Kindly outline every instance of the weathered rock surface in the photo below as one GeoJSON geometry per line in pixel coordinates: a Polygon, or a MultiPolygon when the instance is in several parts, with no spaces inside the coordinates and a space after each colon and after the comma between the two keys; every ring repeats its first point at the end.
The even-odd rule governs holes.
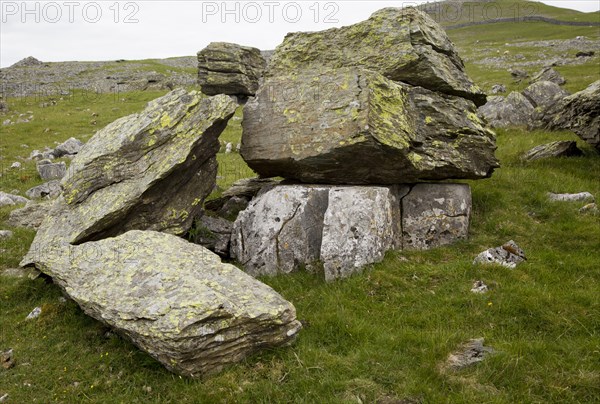
{"type": "Polygon", "coordinates": [[[56,147],[52,153],[57,159],[66,155],[74,155],[78,153],[82,148],[84,144],[76,138],[71,137],[66,141],[56,147]]]}
{"type": "Polygon", "coordinates": [[[564,85],[566,82],[565,78],[556,71],[551,67],[545,67],[531,78],[530,83],[531,84],[541,81],[547,81],[552,82],[558,85],[564,85]]]}
{"type": "MultiPolygon", "coordinates": [[[[116,236],[130,230],[152,230],[181,235],[190,228],[194,219],[201,212],[203,200],[214,189],[216,176],[216,154],[219,148],[218,137],[238,106],[226,95],[207,98],[198,93],[176,90],[149,103],[144,112],[119,119],[96,133],[72,162],[68,175],[62,181],[63,193],[54,207],[53,217],[40,228],[32,246],[32,251],[56,239],[75,244],[116,236]]],[[[24,263],[34,263],[28,255],[24,263]]]]}
{"type": "Polygon", "coordinates": [[[329,187],[284,185],[263,190],[238,217],[233,228],[231,243],[231,256],[243,265],[245,271],[254,276],[265,275],[275,275],[279,273],[289,273],[304,267],[311,269],[319,261],[323,228],[323,220],[327,207],[329,195],[329,187]]]}
{"type": "Polygon", "coordinates": [[[556,202],[595,202],[595,198],[591,193],[587,192],[579,192],[581,193],[567,194],[561,194],[549,193],[547,194],[549,201],[556,202]]]}
{"type": "Polygon", "coordinates": [[[41,61],[32,56],[29,56],[11,65],[11,69],[13,67],[25,67],[42,65],[45,64],[41,61]]]}
{"type": "Polygon", "coordinates": [[[424,249],[444,245],[467,236],[471,201],[469,186],[457,184],[420,184],[415,186],[346,186],[324,185],[279,185],[263,190],[238,217],[234,225],[231,242],[231,253],[243,266],[246,271],[254,276],[287,273],[304,268],[310,271],[320,268],[317,263],[323,264],[325,279],[329,281],[349,276],[360,271],[367,265],[381,261],[387,251],[404,247],[424,249]]]}
{"type": "Polygon", "coordinates": [[[225,94],[229,95],[254,96],[259,86],[259,80],[263,74],[266,67],[266,62],[259,49],[223,42],[212,42],[204,49],[198,53],[199,83],[204,94],[211,95],[225,94]]]}
{"type": "Polygon", "coordinates": [[[279,184],[282,181],[269,178],[243,178],[233,183],[232,186],[223,192],[221,197],[205,202],[205,208],[210,211],[217,212],[220,216],[225,217],[233,216],[237,217],[238,213],[245,209],[252,198],[257,195],[261,189],[279,184]]]}
{"type": "MultiPolygon", "coordinates": [[[[405,8],[387,8],[377,11],[367,20],[354,25],[317,32],[288,34],[282,44],[278,46],[270,61],[269,66],[265,75],[269,77],[280,77],[312,70],[324,72],[345,67],[356,67],[369,69],[380,73],[389,79],[468,99],[479,105],[485,104],[486,96],[466,75],[463,62],[443,29],[428,15],[412,7],[405,8]]],[[[290,80],[284,87],[272,87],[277,92],[285,88],[295,88],[296,82],[290,80]]]]}
{"type": "Polygon", "coordinates": [[[18,195],[9,194],[2,191],[0,191],[0,207],[5,206],[11,206],[17,204],[23,204],[28,202],[29,200],[28,199],[18,195]]]}
{"type": "Polygon", "coordinates": [[[197,377],[216,372],[229,364],[237,362],[259,349],[277,346],[291,342],[302,326],[297,320],[294,307],[273,290],[231,265],[222,263],[218,256],[203,248],[171,235],[150,231],[131,231],[118,237],[74,246],[63,241],[46,246],[47,252],[38,264],[40,268],[91,316],[115,329],[172,371],[186,376],[197,377]]]}
{"type": "Polygon", "coordinates": [[[492,86],[491,93],[494,94],[504,93],[506,92],[506,88],[504,85],[500,84],[497,84],[492,86]]]}
{"type": "Polygon", "coordinates": [[[499,247],[495,248],[491,248],[479,254],[474,260],[473,264],[497,264],[512,269],[522,262],[526,260],[525,252],[512,240],[499,247]]]}
{"type": "Polygon", "coordinates": [[[355,273],[361,272],[366,265],[382,261],[387,251],[401,246],[400,209],[399,195],[408,192],[408,187],[404,187],[400,190],[387,187],[340,187],[329,189],[329,202],[324,217],[320,255],[324,268],[326,281],[331,281],[349,276],[355,273]]]}
{"type": "Polygon", "coordinates": [[[580,156],[584,153],[577,147],[576,141],[557,141],[537,146],[527,152],[522,158],[524,160],[531,161],[548,158],[569,157],[580,156]]]}
{"type": "Polygon", "coordinates": [[[50,201],[38,203],[31,201],[26,204],[25,207],[11,211],[7,222],[10,226],[31,228],[37,230],[40,226],[50,211],[54,201],[50,201]]]}
{"type": "Polygon", "coordinates": [[[600,210],[597,204],[595,203],[589,203],[581,208],[579,211],[580,214],[589,215],[595,216],[600,215],[600,210]]]}
{"type": "Polygon", "coordinates": [[[65,162],[53,163],[49,160],[45,159],[37,162],[37,170],[39,174],[41,179],[47,181],[52,180],[61,179],[65,176],[67,171],[67,167],[65,162]]]}
{"type": "Polygon", "coordinates": [[[194,243],[198,244],[216,253],[220,256],[225,258],[229,257],[229,251],[231,235],[233,228],[233,223],[225,219],[218,217],[214,217],[203,215],[196,223],[196,230],[194,239],[194,243]]]}
{"type": "Polygon", "coordinates": [[[53,180],[38,186],[32,188],[26,191],[26,195],[30,198],[33,199],[50,198],[50,199],[57,198],[61,194],[62,190],[59,180],[53,180]]]}
{"type": "Polygon", "coordinates": [[[462,98],[442,95],[423,88],[394,82],[374,72],[343,68],[320,74],[315,71],[268,78],[257,94],[245,107],[241,155],[250,167],[263,177],[280,176],[308,183],[351,184],[393,184],[457,178],[475,179],[489,177],[499,164],[494,156],[495,136],[477,116],[473,103],[462,98]],[[298,99],[273,97],[272,89],[283,88],[293,82],[298,99]],[[315,87],[321,89],[317,97],[314,93],[315,87]]]}
{"type": "Polygon", "coordinates": [[[472,204],[470,187],[465,184],[416,184],[402,200],[402,225],[403,245],[405,249],[413,249],[424,250],[453,243],[458,240],[467,238],[472,204]]]}
{"type": "Polygon", "coordinates": [[[552,106],[565,97],[569,95],[569,93],[553,82],[547,81],[537,81],[522,91],[522,95],[526,97],[537,111],[543,111],[552,106]]]}
{"type": "Polygon", "coordinates": [[[600,152],[600,79],[583,90],[579,92],[564,98],[546,111],[544,119],[549,129],[569,129],[576,133],[578,136],[600,152]]]}
{"type": "Polygon", "coordinates": [[[13,236],[13,232],[8,230],[0,230],[0,240],[10,239],[13,236]]]}
{"type": "Polygon", "coordinates": [[[511,92],[506,98],[501,96],[495,96],[489,97],[487,104],[479,108],[480,114],[494,127],[523,126],[531,125],[532,115],[534,111],[534,107],[531,103],[525,96],[518,92],[511,92]]]}

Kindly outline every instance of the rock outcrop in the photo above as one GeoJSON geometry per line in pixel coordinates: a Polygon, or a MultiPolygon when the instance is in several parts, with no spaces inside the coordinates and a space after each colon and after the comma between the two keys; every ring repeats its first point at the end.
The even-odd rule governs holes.
{"type": "MultiPolygon", "coordinates": [[[[340,68],[321,73],[317,71],[307,71],[267,78],[257,95],[246,104],[243,125],[242,156],[251,168],[264,177],[280,176],[308,183],[343,184],[392,184],[456,178],[476,179],[489,177],[498,164],[494,156],[495,136],[477,116],[474,104],[464,98],[448,96],[422,88],[392,81],[377,73],[354,68],[340,68]],[[272,94],[273,89],[284,88],[292,82],[297,98],[280,97],[272,94]]],[[[280,54],[287,48],[285,44],[277,49],[280,54]]]]}
{"type": "Polygon", "coordinates": [[[346,277],[359,272],[367,265],[381,261],[388,250],[395,249],[427,249],[447,244],[467,237],[471,205],[470,189],[467,185],[455,184],[418,184],[414,186],[345,186],[323,185],[280,185],[264,189],[239,216],[234,225],[231,243],[231,255],[243,265],[245,271],[255,276],[288,273],[302,269],[314,271],[323,266],[325,279],[329,281],[346,277]]]}
{"type": "Polygon", "coordinates": [[[564,98],[546,111],[544,119],[546,126],[550,129],[570,129],[600,153],[600,79],[583,90],[579,92],[564,98]]]}
{"type": "Polygon", "coordinates": [[[259,80],[262,76],[266,67],[266,62],[259,49],[223,42],[213,42],[197,54],[199,73],[199,83],[204,94],[211,95],[226,94],[246,97],[255,95],[259,85],[259,80]]]}
{"type": "Polygon", "coordinates": [[[296,320],[295,307],[269,287],[229,264],[222,263],[218,256],[204,248],[171,235],[149,231],[130,231],[120,236],[76,246],[63,242],[47,245],[43,260],[38,267],[51,277],[89,315],[113,328],[172,371],[185,376],[199,377],[219,371],[225,366],[239,361],[259,349],[278,346],[293,341],[302,325],[296,320]]]}
{"type": "MultiPolygon", "coordinates": [[[[62,181],[63,193],[53,208],[52,218],[41,227],[32,245],[32,252],[57,239],[74,244],[116,236],[130,230],[152,230],[181,235],[190,228],[194,219],[201,212],[204,199],[214,189],[216,176],[216,154],[219,148],[218,137],[238,106],[226,95],[207,98],[198,93],[176,90],[149,103],[144,112],[119,119],[98,132],[85,146],[73,161],[67,175],[62,181]]],[[[23,264],[32,264],[37,261],[28,255],[23,264]]]]}

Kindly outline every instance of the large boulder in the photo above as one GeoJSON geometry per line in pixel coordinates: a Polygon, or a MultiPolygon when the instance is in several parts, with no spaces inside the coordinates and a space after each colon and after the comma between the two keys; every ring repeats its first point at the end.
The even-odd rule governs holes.
{"type": "Polygon", "coordinates": [[[199,377],[219,371],[225,366],[239,361],[259,349],[278,346],[293,341],[302,325],[296,320],[295,308],[272,289],[231,265],[222,263],[219,257],[206,249],[171,235],[149,231],[130,231],[118,237],[74,246],[62,241],[46,246],[46,253],[38,267],[47,274],[89,315],[113,328],[172,371],[189,377],[199,377]]]}
{"type": "Polygon", "coordinates": [[[402,200],[402,225],[403,245],[404,249],[413,249],[424,250],[453,243],[458,240],[467,238],[472,204],[470,187],[465,184],[416,184],[402,200]]]}
{"type": "Polygon", "coordinates": [[[470,188],[466,185],[456,184],[418,184],[413,186],[404,185],[388,186],[283,185],[262,190],[245,211],[241,212],[234,225],[231,242],[231,253],[243,266],[245,271],[255,276],[288,273],[303,269],[314,271],[323,266],[325,279],[329,281],[346,277],[359,272],[367,265],[381,261],[387,251],[394,249],[428,249],[447,244],[467,237],[471,206],[470,188]]]}
{"type": "MultiPolygon", "coordinates": [[[[389,79],[468,99],[479,105],[485,104],[486,96],[468,77],[465,72],[463,63],[454,46],[442,28],[429,15],[411,7],[405,8],[387,8],[377,11],[367,20],[354,25],[317,32],[288,34],[282,44],[278,46],[270,61],[265,75],[269,77],[288,76],[310,70],[324,72],[345,67],[358,67],[373,70],[380,73],[389,79]]],[[[280,92],[285,88],[296,88],[296,81],[290,80],[282,87],[272,87],[276,92],[280,92]]]]}
{"type": "MultiPolygon", "coordinates": [[[[214,189],[217,169],[216,154],[219,148],[218,137],[235,111],[237,104],[225,95],[207,98],[196,92],[188,93],[181,88],[151,102],[143,112],[119,119],[98,132],[85,146],[73,161],[67,176],[62,180],[63,193],[55,203],[53,213],[40,229],[32,245],[31,254],[56,238],[75,244],[116,236],[130,230],[152,230],[181,235],[190,228],[193,221],[201,212],[204,198],[214,189]]],[[[34,256],[27,255],[24,262],[35,263],[34,256]]]]}
{"type": "Polygon", "coordinates": [[[496,148],[494,135],[477,116],[474,104],[464,98],[449,96],[390,80],[375,72],[352,68],[340,68],[321,73],[317,70],[307,71],[267,78],[255,98],[251,99],[245,108],[241,154],[251,168],[264,177],[280,176],[308,183],[353,184],[392,184],[456,178],[476,179],[489,177],[498,164],[493,152],[496,148]],[[273,89],[283,88],[292,82],[296,96],[289,97],[273,95],[273,89]]]}
{"type": "Polygon", "coordinates": [[[600,152],[600,79],[583,90],[579,92],[564,98],[546,111],[544,119],[548,128],[553,129],[569,129],[576,133],[578,136],[600,152]]]}
{"type": "Polygon", "coordinates": [[[199,83],[204,94],[211,95],[223,94],[245,96],[251,96],[255,94],[259,85],[259,79],[263,74],[266,66],[266,62],[259,49],[223,42],[214,42],[198,53],[199,83]]]}
{"type": "Polygon", "coordinates": [[[479,113],[494,127],[525,126],[531,125],[532,119],[532,115],[535,109],[530,100],[522,94],[518,92],[511,92],[507,97],[499,96],[495,96],[489,97],[487,104],[479,107],[479,113]]]}

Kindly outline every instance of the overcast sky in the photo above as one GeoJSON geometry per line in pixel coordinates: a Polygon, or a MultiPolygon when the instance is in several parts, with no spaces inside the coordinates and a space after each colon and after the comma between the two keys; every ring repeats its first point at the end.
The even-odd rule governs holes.
{"type": "MultiPolygon", "coordinates": [[[[368,18],[371,13],[383,7],[421,4],[426,1],[372,1],[270,1],[138,1],[33,1],[29,2],[0,0],[0,67],[6,67],[27,56],[33,56],[43,61],[138,59],[193,55],[212,41],[233,42],[265,49],[274,49],[288,32],[320,30],[354,23],[368,18]]],[[[588,12],[600,9],[599,0],[563,1],[542,1],[546,4],[588,12]]],[[[484,2],[473,2],[481,5],[461,12],[487,13],[490,18],[499,17],[493,8],[483,8],[484,2]]],[[[532,11],[515,9],[503,17],[513,17],[515,12],[528,13],[532,11]]]]}

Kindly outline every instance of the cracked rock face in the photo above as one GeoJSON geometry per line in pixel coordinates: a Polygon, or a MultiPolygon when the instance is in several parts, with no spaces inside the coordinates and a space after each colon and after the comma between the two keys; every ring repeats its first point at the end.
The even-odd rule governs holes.
{"type": "Polygon", "coordinates": [[[216,95],[221,94],[247,96],[255,95],[259,85],[259,79],[263,74],[266,67],[266,62],[259,49],[225,42],[213,42],[197,54],[199,71],[199,83],[202,88],[202,92],[208,95],[216,95]]]}
{"type": "Polygon", "coordinates": [[[426,89],[392,81],[375,72],[353,68],[340,68],[321,73],[315,70],[267,78],[255,98],[251,99],[245,107],[241,154],[250,167],[264,177],[280,176],[308,183],[365,185],[370,184],[383,185],[455,178],[476,179],[489,177],[498,165],[494,152],[496,148],[494,135],[478,117],[474,104],[462,98],[443,95],[426,89]],[[294,90],[287,94],[286,88],[294,90]]]}
{"type": "Polygon", "coordinates": [[[46,246],[46,255],[39,268],[47,274],[74,300],[81,306],[85,313],[108,325],[131,340],[170,370],[186,376],[198,377],[217,372],[227,365],[239,361],[260,348],[279,346],[293,341],[302,325],[297,321],[294,306],[269,287],[231,265],[222,263],[218,256],[204,248],[171,235],[150,231],[131,231],[118,237],[74,246],[63,241],[46,246]]]}
{"type": "Polygon", "coordinates": [[[499,96],[495,96],[489,97],[487,104],[479,108],[480,114],[494,127],[523,126],[527,126],[531,124],[533,115],[535,108],[529,99],[519,92],[511,92],[507,97],[499,96]]]}
{"type": "Polygon", "coordinates": [[[316,263],[322,263],[326,281],[344,278],[362,271],[365,266],[383,260],[385,253],[392,249],[410,248],[425,249],[448,244],[455,240],[467,237],[471,204],[470,187],[460,184],[419,184],[415,186],[388,186],[279,185],[262,191],[238,217],[235,223],[231,242],[233,255],[243,266],[245,271],[255,276],[288,273],[302,269],[313,270],[320,268],[316,263]]]}

